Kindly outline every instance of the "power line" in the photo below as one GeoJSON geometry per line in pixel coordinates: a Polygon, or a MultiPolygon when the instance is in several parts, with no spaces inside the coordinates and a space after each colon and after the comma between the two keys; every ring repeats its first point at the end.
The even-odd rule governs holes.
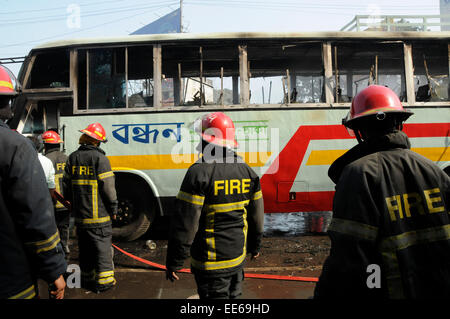
{"type": "MultiPolygon", "coordinates": [[[[90,30],[106,25],[120,21],[132,18],[150,12],[156,8],[152,8],[152,9],[125,17],[117,19],[86,28],[70,32],[51,36],[35,40],[20,43],[3,45],[2,44],[1,49],[12,47],[27,45],[27,44],[46,41],[61,37],[62,37],[76,33],[82,32],[90,30]]],[[[161,6],[158,8],[162,8],[166,6],[161,6]]]]}
{"type": "MultiPolygon", "coordinates": [[[[65,5],[67,6],[55,7],[38,9],[26,10],[14,11],[4,12],[0,12],[0,15],[12,15],[23,14],[41,12],[57,11],[58,10],[67,9],[69,5],[65,5]]],[[[99,1],[92,3],[92,2],[84,4],[77,4],[81,7],[96,6],[103,4],[110,3],[122,3],[125,1],[121,0],[110,0],[108,1],[99,1]]],[[[140,1],[148,3],[149,1],[147,0],[145,1],[140,1]]]]}
{"type": "MultiPolygon", "coordinates": [[[[303,8],[296,6],[265,5],[261,4],[253,5],[245,3],[247,2],[233,3],[226,3],[222,4],[218,3],[210,4],[200,3],[196,3],[191,1],[186,4],[192,6],[200,6],[204,7],[205,5],[213,7],[230,8],[248,9],[255,10],[263,10],[275,12],[289,13],[310,14],[319,14],[322,16],[328,15],[337,16],[352,16],[354,11],[349,8],[327,8],[319,7],[303,8]]],[[[412,8],[415,10],[409,10],[410,14],[416,10],[418,14],[423,14],[425,9],[412,8]]],[[[367,12],[367,8],[365,6],[363,12],[367,12]]],[[[402,15],[406,9],[401,9],[402,15]]],[[[379,15],[386,15],[380,11],[379,15]]],[[[428,6],[427,9],[431,9],[428,6]]],[[[301,18],[299,15],[299,19],[301,18]]]]}
{"type": "MultiPolygon", "coordinates": [[[[141,6],[130,8],[130,5],[123,7],[119,7],[109,10],[105,10],[103,9],[91,11],[87,13],[83,13],[82,16],[83,18],[88,17],[119,13],[131,11],[141,10],[158,7],[162,5],[165,6],[173,5],[179,3],[176,1],[161,1],[156,4],[141,6]]],[[[33,23],[47,22],[67,19],[68,14],[39,17],[33,20],[29,18],[23,19],[4,20],[4,18],[0,23],[0,25],[7,26],[11,26],[19,24],[22,25],[33,23]]]]}
{"type": "MultiPolygon", "coordinates": [[[[190,4],[198,4],[210,6],[232,6],[241,5],[264,7],[276,7],[303,8],[338,9],[345,10],[358,8],[363,9],[367,9],[367,4],[355,4],[349,5],[348,3],[344,4],[340,4],[335,2],[327,3],[311,3],[309,0],[307,3],[291,2],[269,1],[253,1],[231,0],[222,1],[218,0],[211,1],[209,0],[189,0],[185,3],[190,4]]],[[[419,10],[430,9],[437,9],[440,7],[437,5],[424,5],[420,6],[416,5],[412,8],[411,4],[400,5],[392,4],[387,5],[378,5],[378,7],[386,9],[409,9],[414,8],[419,10]]]]}
{"type": "MultiPolygon", "coordinates": [[[[55,11],[65,9],[69,6],[65,5],[67,6],[62,7],[42,8],[42,9],[22,10],[18,11],[0,12],[0,15],[14,15],[31,13],[55,11]]],[[[123,2],[120,0],[115,0],[113,1],[106,1],[93,3],[81,5],[79,6],[88,6],[101,4],[105,3],[116,2],[123,2]]]]}
{"type": "MultiPolygon", "coordinates": [[[[288,2],[274,2],[244,1],[237,0],[217,1],[212,2],[205,0],[190,0],[186,4],[195,5],[207,6],[234,7],[238,6],[241,8],[259,9],[283,11],[303,11],[307,9],[320,9],[322,13],[329,13],[326,11],[322,9],[342,11],[347,12],[350,7],[338,4],[303,4],[288,2]]],[[[158,4],[165,4],[168,6],[177,4],[179,2],[160,1],[148,6],[141,6],[132,8],[128,5],[124,7],[116,7],[109,10],[99,9],[83,13],[83,17],[91,17],[110,14],[146,9],[158,4]]],[[[35,18],[26,18],[7,20],[3,19],[0,23],[3,26],[14,26],[18,24],[24,25],[27,24],[47,22],[59,20],[67,18],[67,14],[57,14],[59,15],[42,16],[35,18]]],[[[411,8],[411,6],[407,6],[389,5],[390,9],[396,8],[400,9],[411,8]]],[[[95,5],[110,3],[124,2],[122,1],[115,0],[113,1],[106,1],[95,3],[95,5]]],[[[367,9],[367,6],[363,5],[354,5],[350,8],[356,8],[367,9]]],[[[425,6],[421,7],[415,6],[414,9],[422,11],[425,8],[430,8],[430,6],[425,6]]],[[[37,9],[35,10],[30,10],[27,12],[40,12],[48,9],[37,9]]],[[[94,5],[93,3],[83,5],[83,6],[94,5]]],[[[10,12],[7,14],[18,13],[16,12],[10,12]]],[[[62,9],[67,7],[58,7],[62,9]]]]}
{"type": "MultiPolygon", "coordinates": [[[[184,5],[195,5],[221,7],[232,7],[237,9],[242,8],[258,9],[282,11],[286,11],[305,12],[306,9],[311,10],[321,10],[317,13],[325,13],[336,14],[324,10],[324,9],[340,11],[344,11],[348,15],[349,6],[335,4],[338,2],[333,2],[333,4],[316,4],[309,2],[308,3],[267,1],[268,2],[236,0],[228,0],[224,1],[218,0],[211,1],[203,0],[185,0],[184,5]]],[[[147,9],[155,9],[178,4],[178,1],[160,1],[154,3],[161,3],[160,7],[156,5],[141,6],[133,8],[125,7],[119,7],[113,8],[108,11],[91,10],[87,14],[83,14],[83,17],[89,16],[97,16],[116,13],[147,9]]],[[[144,14],[150,11],[149,10],[122,18],[116,19],[87,28],[26,42],[6,45],[2,45],[1,48],[14,47],[25,45],[31,43],[40,42],[93,29],[119,21],[125,20],[137,16],[144,14]]],[[[108,3],[114,3],[123,2],[123,0],[116,0],[112,1],[105,1],[94,3],[96,5],[108,3]]],[[[50,18],[61,17],[59,15],[43,17],[42,22],[50,21],[50,18]]],[[[411,9],[411,6],[392,5],[388,8],[406,8],[411,9]]],[[[35,10],[29,10],[23,12],[40,12],[48,9],[37,9],[35,10]]],[[[30,21],[29,18],[26,23],[35,23],[39,20],[30,21]]],[[[25,24],[25,22],[16,21],[11,23],[21,24],[25,24]]],[[[429,8],[434,6],[421,6],[421,11],[425,8],[429,8]]],[[[0,24],[10,24],[12,20],[5,23],[3,19],[0,24]]],[[[358,7],[366,9],[367,5],[359,5],[358,7]]],[[[15,12],[2,12],[1,14],[11,14],[15,12]]],[[[88,6],[95,5],[91,3],[79,6],[88,6]]],[[[355,6],[350,7],[355,9],[355,6]]],[[[64,17],[67,18],[67,13],[64,17]]]]}
{"type": "MultiPolygon", "coordinates": [[[[346,5],[326,4],[307,4],[271,2],[236,1],[228,1],[224,2],[218,1],[213,2],[198,0],[190,0],[185,4],[195,6],[200,6],[221,7],[242,8],[258,10],[270,10],[286,12],[286,11],[319,13],[326,14],[332,14],[336,12],[344,14],[354,10],[367,11],[367,5],[354,5],[350,6],[346,5]]],[[[376,7],[381,11],[392,10],[403,11],[408,10],[409,12],[414,11],[421,12],[432,9],[438,10],[438,7],[428,6],[413,6],[380,6],[376,7]]]]}

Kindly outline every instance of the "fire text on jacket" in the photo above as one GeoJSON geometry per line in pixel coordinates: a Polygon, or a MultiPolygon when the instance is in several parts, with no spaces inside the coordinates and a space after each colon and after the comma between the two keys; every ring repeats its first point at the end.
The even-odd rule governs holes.
{"type": "Polygon", "coordinates": [[[403,211],[407,217],[417,214],[423,215],[427,212],[431,214],[445,212],[445,208],[440,189],[438,188],[432,188],[434,189],[423,190],[423,197],[417,192],[401,194],[385,198],[391,221],[397,221],[397,216],[402,220],[404,216],[403,211]]]}
{"type": "Polygon", "coordinates": [[[214,195],[216,196],[226,194],[224,195],[242,194],[247,193],[250,191],[250,187],[251,179],[241,179],[243,180],[236,179],[232,179],[230,180],[218,180],[214,181],[214,195]]]}
{"type": "Polygon", "coordinates": [[[72,174],[75,175],[93,175],[93,167],[91,166],[72,166],[72,174]]]}

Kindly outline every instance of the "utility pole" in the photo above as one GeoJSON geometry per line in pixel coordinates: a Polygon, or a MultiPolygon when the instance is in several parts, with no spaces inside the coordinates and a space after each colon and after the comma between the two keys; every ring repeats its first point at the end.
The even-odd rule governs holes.
{"type": "Polygon", "coordinates": [[[179,32],[181,33],[183,32],[182,23],[182,11],[183,13],[182,8],[183,2],[184,1],[180,0],[180,28],[179,32]]]}

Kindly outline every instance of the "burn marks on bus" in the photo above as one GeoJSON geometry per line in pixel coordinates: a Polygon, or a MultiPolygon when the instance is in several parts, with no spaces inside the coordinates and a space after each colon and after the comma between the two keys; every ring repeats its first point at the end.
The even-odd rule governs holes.
{"type": "Polygon", "coordinates": [[[384,38],[380,36],[340,37],[338,32],[334,37],[293,35],[247,35],[241,38],[228,35],[221,40],[213,37],[181,39],[159,39],[146,42],[130,37],[130,41],[121,39],[109,43],[101,42],[83,43],[66,46],[41,48],[30,53],[31,67],[25,71],[25,93],[32,93],[64,91],[67,96],[73,93],[74,112],[85,113],[133,112],[156,110],[191,110],[200,107],[221,108],[229,106],[250,107],[254,108],[265,107],[273,108],[282,106],[311,107],[348,106],[353,96],[370,84],[385,85],[394,90],[409,106],[420,105],[424,102],[448,102],[449,45],[446,39],[420,38],[403,36],[396,38],[390,33],[384,38]]]}

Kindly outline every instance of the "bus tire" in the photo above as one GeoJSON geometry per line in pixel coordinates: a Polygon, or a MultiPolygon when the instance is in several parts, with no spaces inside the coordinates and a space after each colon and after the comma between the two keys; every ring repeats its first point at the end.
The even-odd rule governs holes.
{"type": "Polygon", "coordinates": [[[125,226],[117,227],[113,227],[113,238],[125,241],[133,241],[139,238],[147,232],[151,225],[153,220],[153,216],[146,212],[141,212],[136,220],[130,224],[125,226]]]}
{"type": "Polygon", "coordinates": [[[154,220],[156,214],[154,197],[152,193],[141,179],[123,174],[116,174],[116,186],[118,201],[118,212],[117,219],[113,223],[113,238],[125,241],[132,241],[137,239],[147,232],[154,220]]]}

